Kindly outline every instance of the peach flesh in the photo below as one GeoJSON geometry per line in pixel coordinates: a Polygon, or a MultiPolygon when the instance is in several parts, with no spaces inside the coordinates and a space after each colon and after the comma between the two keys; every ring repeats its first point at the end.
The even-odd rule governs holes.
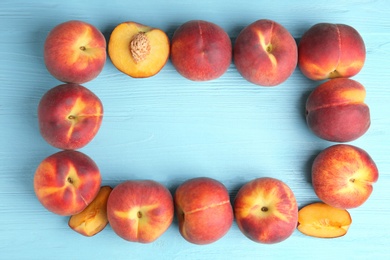
{"type": "Polygon", "coordinates": [[[69,227],[82,235],[89,237],[95,235],[104,229],[108,223],[107,214],[107,201],[109,196],[112,189],[110,186],[102,186],[99,192],[93,201],[81,212],[77,214],[71,216],[68,222],[69,227]]]}
{"type": "Polygon", "coordinates": [[[146,78],[156,75],[164,67],[167,62],[169,57],[170,47],[169,39],[165,32],[160,29],[151,27],[130,21],[117,25],[111,34],[108,46],[108,51],[110,59],[115,67],[122,72],[134,78],[146,78]]]}
{"type": "Polygon", "coordinates": [[[307,205],[299,210],[298,217],[298,225],[297,229],[304,234],[309,236],[321,238],[335,238],[343,236],[346,234],[352,222],[351,216],[347,210],[336,208],[321,202],[318,202],[307,205]]]}

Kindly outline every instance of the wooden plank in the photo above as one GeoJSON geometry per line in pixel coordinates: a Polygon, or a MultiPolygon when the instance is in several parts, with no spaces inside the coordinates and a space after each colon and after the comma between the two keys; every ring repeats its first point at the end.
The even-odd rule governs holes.
{"type": "MultiPolygon", "coordinates": [[[[390,63],[390,4],[386,1],[350,1],[321,3],[310,1],[214,1],[180,2],[172,1],[152,1],[132,2],[116,0],[87,2],[70,0],[56,2],[0,1],[0,80],[1,84],[0,105],[0,245],[1,259],[75,259],[105,258],[112,259],[136,258],[147,259],[226,259],[266,257],[276,258],[357,259],[384,259],[389,257],[389,200],[390,170],[389,149],[390,63]],[[43,43],[48,32],[58,23],[72,19],[80,19],[96,25],[108,37],[115,25],[126,20],[134,20],[162,28],[171,36],[180,24],[191,19],[205,19],[221,25],[233,40],[244,26],[260,18],[273,19],[286,27],[297,40],[312,25],[319,22],[347,23],[353,26],[363,35],[367,49],[367,59],[364,69],[354,78],[367,87],[367,103],[371,108],[372,124],[367,134],[352,143],[368,151],[379,166],[380,177],[369,200],[361,207],[350,211],[354,222],[345,237],[331,240],[309,238],[296,231],[288,240],[272,246],[257,244],[244,237],[235,224],[222,240],[207,246],[198,246],[187,243],[180,235],[176,221],[160,239],[148,245],[129,243],[117,237],[109,226],[93,238],[82,237],[68,228],[66,217],[55,216],[44,209],[35,197],[32,184],[34,171],[41,160],[56,151],[43,140],[39,133],[36,108],[41,97],[46,91],[60,83],[48,74],[43,62],[43,43]]],[[[180,76],[169,62],[159,74],[149,79],[133,79],[119,72],[108,60],[104,69],[97,79],[84,84],[101,98],[105,111],[102,127],[94,140],[81,150],[93,158],[101,169],[104,183],[114,186],[124,180],[149,178],[161,182],[173,192],[180,183],[192,177],[207,176],[220,180],[228,187],[232,200],[240,186],[253,178],[265,176],[278,178],[286,182],[293,190],[300,206],[317,200],[310,183],[310,169],[312,160],[318,152],[332,144],[315,137],[306,126],[304,119],[304,106],[308,93],[319,83],[308,80],[297,69],[285,83],[274,88],[263,88],[245,81],[236,70],[233,64],[221,78],[210,82],[192,82],[180,76]]]]}

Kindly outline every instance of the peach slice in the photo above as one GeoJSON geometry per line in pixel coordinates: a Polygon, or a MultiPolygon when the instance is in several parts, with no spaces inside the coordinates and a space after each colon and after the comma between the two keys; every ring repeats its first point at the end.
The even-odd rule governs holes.
{"type": "Polygon", "coordinates": [[[75,215],[71,216],[68,222],[69,227],[75,231],[85,236],[89,237],[94,235],[98,233],[104,229],[108,223],[107,212],[107,204],[108,198],[112,190],[111,186],[102,186],[99,191],[99,192],[93,201],[81,212],[75,215]]]}
{"type": "Polygon", "coordinates": [[[150,77],[156,74],[164,67],[167,62],[169,57],[170,47],[169,39],[165,32],[160,29],[129,21],[130,22],[123,22],[115,27],[111,34],[108,46],[108,54],[114,66],[123,73],[135,78],[143,78],[150,77]]]}
{"type": "Polygon", "coordinates": [[[321,202],[317,202],[308,205],[299,210],[298,215],[298,225],[297,229],[304,234],[310,236],[321,238],[334,238],[343,236],[347,233],[348,229],[352,222],[351,216],[347,210],[333,207],[327,204],[321,202]]]}

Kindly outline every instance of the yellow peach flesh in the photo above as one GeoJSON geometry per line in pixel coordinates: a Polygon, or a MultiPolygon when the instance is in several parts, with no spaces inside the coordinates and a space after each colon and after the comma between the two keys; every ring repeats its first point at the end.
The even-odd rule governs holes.
{"type": "Polygon", "coordinates": [[[122,72],[132,77],[139,78],[149,77],[154,75],[159,72],[166,63],[169,56],[169,40],[166,34],[162,30],[142,25],[132,22],[127,22],[119,25],[112,32],[108,46],[108,52],[111,60],[116,68],[122,72]]]}
{"type": "Polygon", "coordinates": [[[348,229],[352,222],[351,216],[347,210],[337,208],[333,207],[321,202],[317,202],[306,206],[299,210],[298,215],[298,230],[304,234],[310,236],[321,238],[334,238],[343,236],[347,233],[348,229]]]}
{"type": "Polygon", "coordinates": [[[103,186],[93,201],[81,212],[77,214],[70,217],[68,224],[72,229],[81,234],[85,236],[92,236],[103,230],[108,223],[107,214],[107,200],[112,188],[108,186],[103,186]]]}

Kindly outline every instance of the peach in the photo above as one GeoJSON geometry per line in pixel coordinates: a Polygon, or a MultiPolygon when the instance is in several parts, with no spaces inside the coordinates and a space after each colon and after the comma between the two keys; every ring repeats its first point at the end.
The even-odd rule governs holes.
{"type": "Polygon", "coordinates": [[[297,229],[304,234],[309,236],[321,238],[335,238],[343,236],[346,234],[352,222],[351,216],[347,210],[333,207],[321,202],[318,202],[307,205],[299,210],[298,215],[298,224],[297,229]]]}
{"type": "Polygon", "coordinates": [[[90,90],[78,84],[63,84],[55,87],[46,92],[41,99],[38,108],[38,117],[40,132],[43,138],[51,145],[60,149],[78,149],[89,143],[96,135],[101,125],[103,114],[103,107],[99,98],[90,90]]]}
{"type": "Polygon", "coordinates": [[[60,24],[54,27],[49,33],[44,44],[44,62],[49,72],[57,79],[66,83],[74,83],[81,84],[90,81],[98,76],[103,69],[106,59],[106,41],[102,33],[94,26],[82,21],[72,20],[60,24]]]}
{"type": "Polygon", "coordinates": [[[336,142],[348,142],[356,139],[362,136],[369,129],[370,123],[370,114],[369,107],[364,102],[366,94],[365,87],[358,82],[351,79],[343,78],[338,78],[329,80],[315,88],[309,96],[306,103],[306,118],[307,124],[312,131],[319,137],[326,140],[336,142]]]}
{"type": "Polygon", "coordinates": [[[109,40],[108,49],[109,56],[113,64],[117,69],[125,74],[135,78],[144,78],[153,76],[159,72],[164,67],[168,60],[169,56],[170,46],[169,39],[165,32],[160,29],[130,21],[117,25],[112,32],[109,40]]]}
{"type": "Polygon", "coordinates": [[[219,26],[211,22],[200,20],[192,20],[183,24],[175,30],[172,38],[171,49],[171,61],[176,70],[184,77],[190,80],[197,81],[206,81],[216,79],[223,75],[230,66],[232,57],[232,43],[227,33],[219,26]]]}
{"type": "Polygon", "coordinates": [[[81,152],[70,150],[58,152],[44,159],[37,168],[34,177],[34,190],[37,197],[41,204],[48,210],[56,214],[66,216],[74,215],[84,210],[93,200],[99,192],[101,181],[100,171],[94,161],[89,157],[81,152]]]}
{"type": "Polygon", "coordinates": [[[312,166],[312,182],[314,190],[320,200],[331,206],[344,209],[355,208],[361,206],[369,197],[373,190],[373,184],[378,180],[378,170],[375,163],[368,153],[364,150],[355,146],[343,144],[338,144],[329,147],[320,152],[315,159],[312,166]]]}
{"type": "Polygon", "coordinates": [[[265,86],[275,86],[280,84],[288,79],[296,68],[298,55],[296,42],[288,30],[278,23],[266,19],[262,19],[254,22],[246,27],[241,31],[236,39],[233,51],[234,58],[234,63],[238,71],[245,79],[254,84],[265,86]]]}
{"type": "Polygon", "coordinates": [[[174,211],[173,199],[169,190],[160,183],[150,180],[130,180],[121,183],[114,188],[109,196],[107,204],[107,211],[109,223],[116,234],[125,240],[133,242],[146,243],[151,243],[160,237],[169,227],[173,221],[174,211]]]}
{"type": "Polygon", "coordinates": [[[365,44],[360,34],[351,26],[343,24],[319,23],[309,28],[303,35],[298,45],[298,66],[303,74],[310,79],[315,80],[322,80],[332,78],[347,78],[356,75],[362,68],[364,64],[366,55],[365,44]]]}
{"type": "Polygon", "coordinates": [[[95,198],[84,210],[77,214],[73,215],[69,218],[68,224],[71,229],[82,235],[89,237],[95,235],[104,229],[108,223],[107,214],[107,201],[112,189],[110,186],[102,186],[99,191],[99,192],[95,198]]]}
{"type": "Polygon", "coordinates": [[[261,177],[248,182],[240,188],[236,196],[233,204],[235,217],[239,228],[244,235],[255,242],[267,244],[279,243],[290,237],[296,228],[298,216],[298,208],[295,196],[290,188],[283,182],[277,179],[268,177],[261,177]]]}
{"type": "Polygon", "coordinates": [[[177,217],[179,225],[179,230],[183,238],[192,243],[200,245],[213,243],[223,237],[228,231],[232,225],[234,216],[228,192],[225,186],[217,180],[205,177],[200,177],[187,180],[178,187],[175,192],[174,199],[177,217]]]}

